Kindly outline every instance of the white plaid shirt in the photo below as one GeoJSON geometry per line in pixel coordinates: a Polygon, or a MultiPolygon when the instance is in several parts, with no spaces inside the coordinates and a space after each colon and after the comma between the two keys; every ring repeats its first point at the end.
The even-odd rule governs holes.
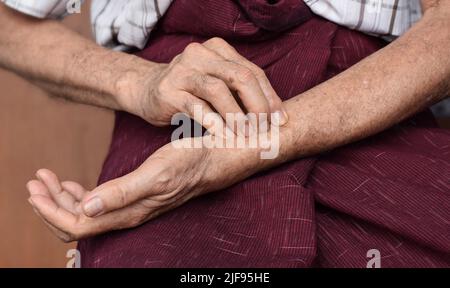
{"type": "MultiPolygon", "coordinates": [[[[401,35],[420,19],[422,14],[420,0],[304,0],[314,13],[338,24],[367,33],[386,37],[392,39],[401,35]]],[[[124,50],[128,47],[143,48],[148,40],[150,33],[160,17],[164,14],[173,0],[93,0],[91,10],[92,27],[95,38],[98,44],[111,48],[124,50]]],[[[84,0],[0,0],[10,7],[29,15],[40,18],[60,18],[68,14],[68,8],[84,0]]]]}

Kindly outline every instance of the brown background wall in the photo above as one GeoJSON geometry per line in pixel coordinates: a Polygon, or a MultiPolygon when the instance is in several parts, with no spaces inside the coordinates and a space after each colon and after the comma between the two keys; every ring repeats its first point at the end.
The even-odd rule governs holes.
{"type": "MultiPolygon", "coordinates": [[[[4,71],[0,71],[0,267],[65,267],[67,260],[65,255],[68,249],[75,246],[63,244],[53,236],[34,214],[27,201],[26,182],[33,177],[36,170],[44,167],[52,169],[66,180],[76,180],[89,187],[94,187],[108,146],[112,128],[113,117],[111,112],[85,106],[71,104],[58,100],[48,98],[44,93],[18,77],[4,71]]],[[[63,23],[85,35],[90,36],[87,4],[80,15],[71,16],[63,23]]]]}

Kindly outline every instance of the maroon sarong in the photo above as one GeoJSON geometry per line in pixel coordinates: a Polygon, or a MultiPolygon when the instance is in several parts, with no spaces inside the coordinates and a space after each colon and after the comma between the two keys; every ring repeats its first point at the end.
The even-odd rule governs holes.
{"type": "MultiPolygon", "coordinates": [[[[381,254],[381,267],[450,267],[450,132],[437,128],[432,115],[426,111],[378,135],[321,155],[295,161],[254,176],[230,188],[195,199],[180,207],[137,228],[109,233],[79,242],[83,267],[365,267],[374,254],[368,250],[377,249],[381,254]]],[[[244,56],[264,69],[274,88],[284,100],[297,95],[338,74],[385,45],[381,40],[339,26],[311,14],[303,1],[295,0],[268,1],[264,0],[176,0],[158,26],[146,48],[136,55],[155,62],[168,62],[191,42],[202,42],[214,36],[223,37],[244,56]]],[[[135,116],[118,112],[111,147],[100,178],[100,183],[130,173],[158,148],[169,142],[172,128],[155,128],[135,116]]]]}

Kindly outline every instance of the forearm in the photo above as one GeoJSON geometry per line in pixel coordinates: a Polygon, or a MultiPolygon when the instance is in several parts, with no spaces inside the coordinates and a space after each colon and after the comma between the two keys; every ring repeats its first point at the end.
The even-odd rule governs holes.
{"type": "Polygon", "coordinates": [[[111,51],[99,46],[56,21],[46,20],[36,20],[13,11],[0,4],[0,62],[0,67],[7,69],[18,74],[39,86],[51,94],[67,98],[73,101],[120,110],[128,110],[127,103],[127,97],[132,97],[135,93],[133,85],[139,82],[139,77],[150,77],[155,64],[124,53],[111,51]]]}
{"type": "Polygon", "coordinates": [[[450,91],[450,13],[448,7],[434,8],[429,9],[420,22],[401,38],[332,79],[286,102],[285,106],[289,112],[290,121],[286,126],[281,128],[281,145],[280,156],[275,162],[281,162],[322,152],[344,144],[356,141],[377,133],[395,124],[448,95],[450,91]]]}

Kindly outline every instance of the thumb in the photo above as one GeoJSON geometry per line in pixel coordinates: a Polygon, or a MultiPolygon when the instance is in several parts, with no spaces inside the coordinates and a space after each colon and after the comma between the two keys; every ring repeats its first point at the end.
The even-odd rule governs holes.
{"type": "Polygon", "coordinates": [[[146,185],[152,177],[143,177],[143,169],[138,169],[138,170],[119,178],[112,180],[101,185],[86,195],[81,202],[81,206],[85,215],[89,217],[96,217],[115,210],[123,208],[146,196],[152,185],[146,185]]]}

